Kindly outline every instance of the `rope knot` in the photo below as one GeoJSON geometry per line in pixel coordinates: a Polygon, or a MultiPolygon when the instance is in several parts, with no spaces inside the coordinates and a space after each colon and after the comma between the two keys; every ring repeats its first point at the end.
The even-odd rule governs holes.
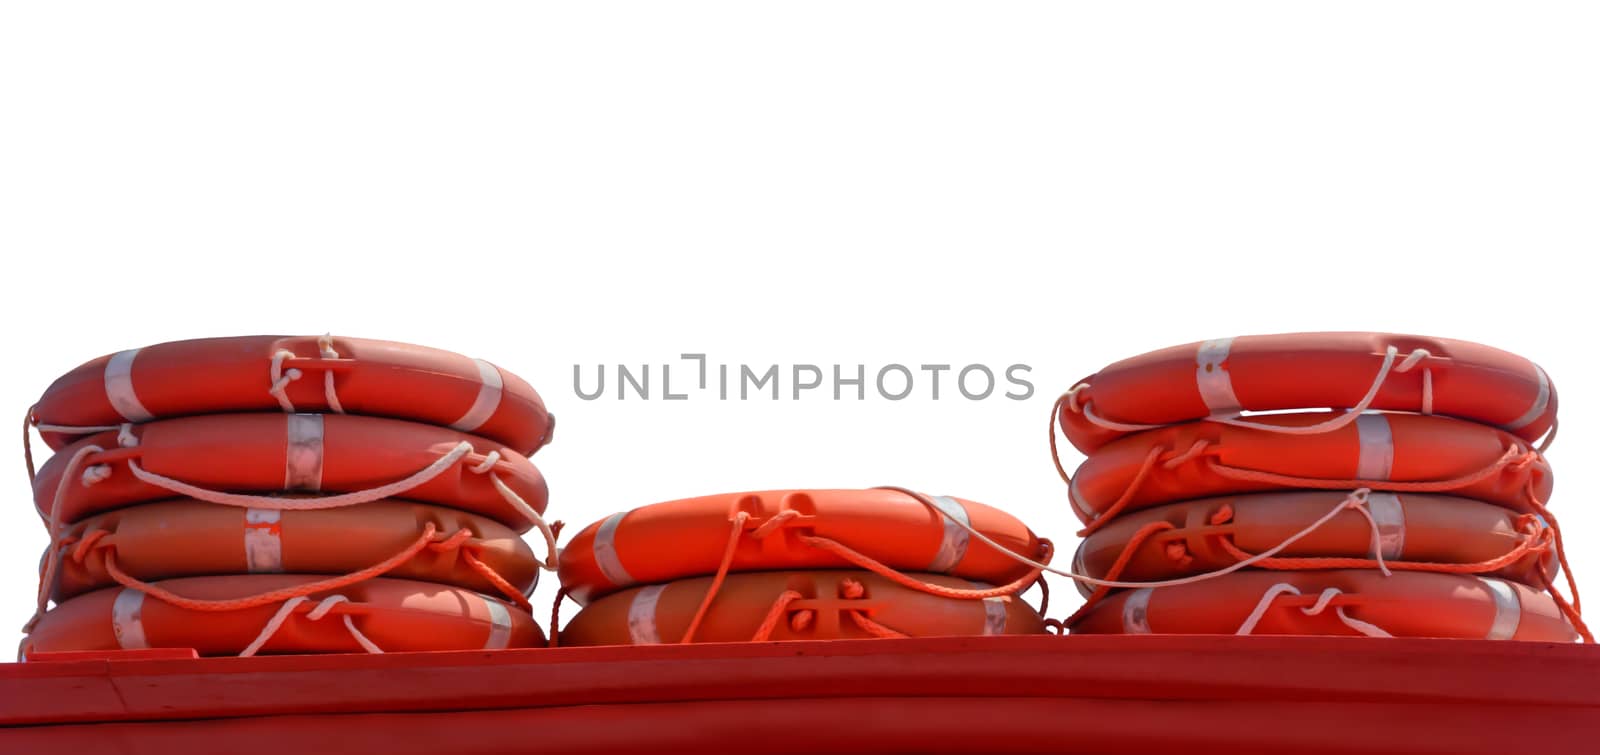
{"type": "Polygon", "coordinates": [[[1171,448],[1162,453],[1166,459],[1163,465],[1165,469],[1172,470],[1200,455],[1211,445],[1211,441],[1207,439],[1197,439],[1188,450],[1174,456],[1168,456],[1174,452],[1171,448]]]}
{"type": "Polygon", "coordinates": [[[81,482],[84,487],[90,487],[109,478],[113,472],[111,466],[107,464],[98,464],[86,467],[81,476],[81,482]]]}
{"type": "Polygon", "coordinates": [[[496,450],[486,455],[482,462],[470,468],[470,471],[479,474],[483,474],[489,472],[500,461],[501,457],[500,451],[496,450]]]}
{"type": "Polygon", "coordinates": [[[749,535],[752,539],[760,540],[767,537],[790,521],[802,515],[798,510],[788,509],[778,513],[752,531],[749,535]]]}
{"type": "Polygon", "coordinates": [[[467,541],[472,538],[474,533],[464,528],[456,531],[447,536],[442,536],[435,530],[433,525],[429,522],[425,534],[434,539],[427,547],[430,551],[439,552],[444,552],[462,548],[467,541]]]}
{"type": "Polygon", "coordinates": [[[842,598],[850,600],[859,599],[865,596],[865,586],[860,582],[852,578],[847,578],[840,583],[840,594],[842,598]]]}
{"type": "MultiPolygon", "coordinates": [[[[1417,348],[1412,351],[1392,370],[1397,373],[1403,373],[1408,371],[1424,359],[1431,357],[1431,352],[1424,348],[1417,348]]],[[[1391,357],[1399,352],[1395,346],[1390,346],[1387,350],[1391,357]]]]}
{"type": "Polygon", "coordinates": [[[1080,397],[1083,392],[1090,388],[1090,384],[1086,383],[1079,383],[1068,390],[1063,396],[1070,411],[1080,414],[1083,410],[1080,401],[1080,397]]]}
{"type": "Polygon", "coordinates": [[[125,423],[120,426],[118,433],[117,440],[120,447],[127,448],[137,447],[140,442],[138,436],[133,433],[133,423],[125,423]]]}

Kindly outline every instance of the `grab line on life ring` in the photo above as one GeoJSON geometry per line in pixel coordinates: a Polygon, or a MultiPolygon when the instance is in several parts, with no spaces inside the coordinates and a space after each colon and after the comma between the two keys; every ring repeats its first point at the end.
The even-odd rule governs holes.
{"type": "MultiPolygon", "coordinates": [[[[1175,579],[1147,582],[1125,582],[1112,579],[1100,579],[1043,564],[1004,548],[983,533],[962,522],[951,519],[975,537],[1016,561],[1056,575],[1101,588],[1106,592],[1113,588],[1143,589],[1175,586],[1200,582],[1234,573],[1273,557],[1326,524],[1346,509],[1356,509],[1364,514],[1372,530],[1376,561],[1380,570],[1389,573],[1380,545],[1382,533],[1368,507],[1369,488],[1357,488],[1327,513],[1273,547],[1251,557],[1214,571],[1175,579]]],[[[1555,589],[1548,574],[1541,564],[1547,590],[1575,630],[1589,643],[1595,641],[1582,620],[1580,604],[1575,601],[1570,606],[1555,589]]],[[[1576,594],[1576,584],[1561,547],[1559,526],[1532,491],[1529,482],[1530,501],[1545,519],[1554,534],[1558,556],[1563,559],[1562,568],[1566,573],[1569,588],[1576,594]]],[[[931,505],[924,494],[897,486],[882,486],[882,489],[896,490],[931,505]]],[[[1061,623],[1068,626],[1084,612],[1081,607],[1074,615],[1061,623]]],[[[1152,523],[1146,536],[1162,529],[1161,523],[1152,523]]],[[[1135,539],[1130,546],[1139,544],[1135,539]]]]}
{"type": "MultiPolygon", "coordinates": [[[[279,349],[273,356],[269,366],[270,387],[268,391],[277,401],[285,413],[295,413],[296,409],[288,397],[285,389],[289,383],[301,378],[303,373],[300,369],[292,367],[286,371],[282,368],[285,359],[300,359],[295,353],[286,349],[279,349]]],[[[325,398],[330,409],[335,413],[341,414],[345,413],[336,391],[334,383],[334,370],[326,363],[339,360],[340,355],[332,346],[332,337],[330,333],[316,339],[321,358],[318,362],[318,366],[324,369],[324,386],[325,398]]]]}
{"type": "MultiPolygon", "coordinates": [[[[1229,415],[1213,415],[1204,419],[1209,421],[1293,435],[1307,435],[1329,432],[1344,426],[1372,405],[1389,375],[1407,372],[1422,360],[1433,355],[1425,348],[1414,349],[1396,366],[1394,362],[1399,350],[1392,345],[1386,347],[1385,355],[1377,374],[1368,390],[1356,405],[1348,408],[1346,414],[1315,425],[1288,428],[1245,421],[1240,413],[1229,415]]],[[[1101,418],[1092,411],[1092,400],[1079,401],[1079,394],[1091,387],[1089,383],[1079,383],[1063,394],[1069,410],[1083,414],[1086,419],[1102,428],[1123,432],[1135,432],[1163,427],[1159,424],[1131,424],[1115,422],[1101,418]]],[[[1420,413],[1427,415],[1432,414],[1433,397],[1431,369],[1425,367],[1420,413]]]]}
{"type": "MultiPolygon", "coordinates": [[[[254,495],[225,493],[199,487],[145,470],[132,457],[125,459],[129,472],[142,481],[177,494],[219,505],[274,510],[313,510],[344,507],[398,496],[433,479],[465,458],[474,450],[470,442],[462,441],[450,451],[414,474],[396,482],[361,491],[320,497],[291,499],[254,495]]],[[[86,488],[107,478],[110,473],[109,465],[97,464],[77,472],[89,454],[105,453],[106,449],[96,445],[86,445],[78,450],[68,462],[55,492],[47,524],[50,541],[46,564],[41,580],[36,611],[24,627],[24,632],[30,632],[46,610],[49,594],[59,567],[61,528],[60,514],[70,481],[77,477],[86,488]]],[[[496,450],[489,453],[478,463],[466,468],[473,473],[487,475],[498,492],[512,507],[535,524],[547,542],[548,555],[540,567],[555,572],[559,553],[555,532],[542,516],[496,475],[490,474],[502,455],[496,450]]],[[[138,439],[132,432],[132,422],[119,427],[118,441],[123,450],[137,447],[138,439]]]]}
{"type": "MultiPolygon", "coordinates": [[[[1301,595],[1301,591],[1295,586],[1285,583],[1278,583],[1269,588],[1262,596],[1257,605],[1234,634],[1242,636],[1249,635],[1264,616],[1271,604],[1278,596],[1286,594],[1301,595]]],[[[1374,624],[1356,619],[1346,614],[1342,605],[1334,605],[1337,618],[1346,625],[1369,637],[1393,637],[1390,633],[1374,624]]],[[[1314,616],[1323,612],[1335,597],[1344,594],[1338,588],[1330,587],[1323,590],[1312,605],[1300,609],[1305,615],[1314,616]]]]}
{"type": "MultiPolygon", "coordinates": [[[[275,634],[298,607],[310,600],[305,596],[297,596],[285,602],[263,628],[260,634],[240,653],[238,657],[252,657],[275,634]]],[[[349,613],[341,612],[340,616],[346,629],[368,654],[384,654],[383,650],[361,632],[354,624],[349,613]]],[[[343,595],[331,595],[318,602],[307,614],[307,620],[317,621],[324,617],[338,604],[350,602],[348,597],[343,595]]]]}

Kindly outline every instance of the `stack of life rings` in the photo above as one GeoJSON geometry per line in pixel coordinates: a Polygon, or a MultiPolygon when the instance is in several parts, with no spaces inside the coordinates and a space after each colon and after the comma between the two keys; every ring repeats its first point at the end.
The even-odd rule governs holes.
{"type": "Polygon", "coordinates": [[[58,652],[190,648],[202,655],[486,649],[541,646],[545,641],[527,602],[541,569],[553,569],[556,533],[542,518],[548,497],[545,480],[526,457],[550,441],[554,420],[527,382],[487,362],[420,346],[355,338],[258,336],[181,341],[125,351],[88,362],[56,380],[28,414],[25,441],[35,504],[51,538],[42,562],[37,612],[25,628],[22,658],[58,652]],[[34,429],[56,453],[36,472],[27,439],[34,429]],[[542,562],[518,535],[539,528],[551,555],[542,562]]]}
{"type": "Polygon", "coordinates": [[[1084,525],[1073,565],[1087,604],[1061,624],[1073,633],[1367,635],[1567,642],[1592,638],[1582,620],[1576,582],[1566,565],[1558,523],[1546,506],[1554,479],[1543,452],[1555,435],[1557,400],[1550,378],[1530,360],[1486,346],[1455,340],[1374,333],[1313,333],[1238,337],[1167,348],[1112,364],[1080,382],[1056,402],[1051,414],[1051,450],[1074,512],[1084,525]],[[1056,425],[1086,459],[1070,476],[1060,462],[1056,425]],[[1564,572],[1570,601],[1554,584],[1564,572]]]}
{"type": "Polygon", "coordinates": [[[1020,594],[1040,580],[1040,569],[1022,563],[1014,553],[1048,564],[1051,546],[1013,516],[982,503],[951,497],[932,497],[899,487],[859,490],[785,490],[714,495],[655,504],[612,515],[585,528],[562,549],[558,571],[562,586],[551,619],[552,642],[576,646],[889,638],[917,636],[1040,634],[1045,631],[1042,615],[1020,599],[1020,594]],[[558,635],[560,603],[566,595],[584,606],[558,635]]]}

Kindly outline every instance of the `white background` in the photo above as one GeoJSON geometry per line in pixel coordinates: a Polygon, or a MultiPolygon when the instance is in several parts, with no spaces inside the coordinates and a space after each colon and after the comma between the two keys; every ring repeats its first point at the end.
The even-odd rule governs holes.
{"type": "MultiPolygon", "coordinates": [[[[551,514],[579,527],[613,511],[681,496],[748,489],[896,484],[992,502],[1069,546],[1075,526],[1043,436],[1053,397],[1106,362],[1156,347],[1226,335],[1324,329],[1410,331],[1486,342],[1540,361],[1561,388],[1562,432],[1550,456],[1560,475],[1556,496],[1579,577],[1597,574],[1594,460],[1600,449],[1600,366],[1590,345],[1600,204],[1600,19],[1593,3],[1341,3],[611,3],[9,3],[0,17],[0,315],[8,324],[0,399],[17,420],[56,375],[102,353],[167,340],[234,333],[337,333],[424,343],[487,358],[530,379],[561,419],[556,442],[535,459],[551,480],[551,514]],[[1029,401],[940,399],[833,401],[822,391],[798,401],[579,401],[572,391],[572,365],[667,363],[687,350],[727,363],[1029,363],[1038,391],[1029,401]]],[[[9,503],[0,510],[0,627],[19,628],[30,612],[43,535],[18,461],[2,467],[9,503]]]]}

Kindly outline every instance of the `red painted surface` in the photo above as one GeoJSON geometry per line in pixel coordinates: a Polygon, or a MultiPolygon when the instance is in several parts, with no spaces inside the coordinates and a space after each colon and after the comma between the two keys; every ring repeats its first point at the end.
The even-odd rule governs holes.
{"type": "Polygon", "coordinates": [[[1430,753],[1594,753],[1600,746],[1600,652],[1591,646],[1506,642],[1292,637],[1032,636],[398,654],[197,659],[77,660],[0,665],[0,752],[191,753],[377,752],[390,753],[622,752],[639,751],[849,752],[926,751],[1430,753]]]}

